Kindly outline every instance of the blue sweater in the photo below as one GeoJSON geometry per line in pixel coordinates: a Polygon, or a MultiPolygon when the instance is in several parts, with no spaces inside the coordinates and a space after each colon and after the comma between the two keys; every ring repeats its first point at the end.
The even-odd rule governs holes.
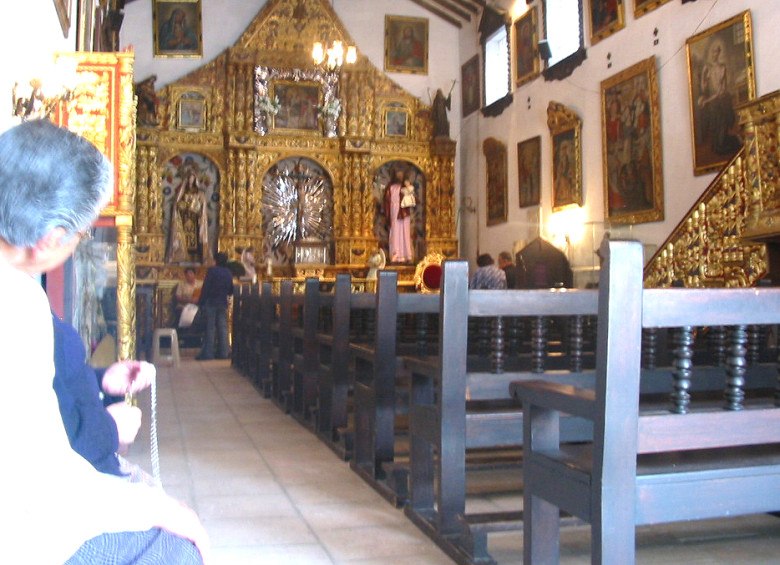
{"type": "Polygon", "coordinates": [[[68,438],[73,449],[87,460],[100,472],[121,475],[119,464],[116,454],[118,447],[118,434],[115,422],[106,410],[100,397],[100,378],[94,369],[86,363],[86,353],[80,337],[74,328],[53,316],[55,371],[53,387],[57,395],[60,410],[68,438]]]}

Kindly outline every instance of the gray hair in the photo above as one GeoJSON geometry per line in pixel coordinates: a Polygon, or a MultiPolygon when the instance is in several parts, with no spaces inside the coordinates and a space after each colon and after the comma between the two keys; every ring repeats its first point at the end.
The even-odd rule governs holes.
{"type": "Polygon", "coordinates": [[[31,120],[0,134],[0,236],[13,246],[31,248],[52,230],[60,227],[69,235],[75,235],[89,227],[110,198],[113,186],[112,166],[106,157],[87,140],[46,120],[31,120]]]}

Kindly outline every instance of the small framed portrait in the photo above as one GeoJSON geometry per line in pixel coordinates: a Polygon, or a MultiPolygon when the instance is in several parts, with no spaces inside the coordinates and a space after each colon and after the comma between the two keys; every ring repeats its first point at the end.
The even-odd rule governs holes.
{"type": "Polygon", "coordinates": [[[409,112],[403,109],[390,107],[385,110],[385,136],[390,137],[408,137],[409,112]]]}
{"type": "Polygon", "coordinates": [[[271,99],[278,98],[280,106],[278,112],[273,118],[273,129],[305,131],[319,131],[319,126],[317,110],[320,103],[321,84],[313,82],[275,81],[272,85],[271,99]]]}
{"type": "Polygon", "coordinates": [[[177,103],[177,120],[176,127],[180,130],[200,132],[206,130],[207,117],[206,106],[206,99],[202,94],[195,92],[187,92],[182,94],[177,103]]]}
{"type": "Polygon", "coordinates": [[[670,1],[671,0],[634,0],[634,17],[637,18],[653,10],[670,1]]]}
{"type": "Polygon", "coordinates": [[[623,0],[589,0],[590,6],[591,44],[596,44],[597,42],[622,29],[625,25],[624,7],[623,0]]]}
{"type": "Polygon", "coordinates": [[[517,144],[519,199],[519,207],[523,208],[540,204],[541,151],[541,136],[537,136],[526,140],[517,144]]]}
{"type": "Polygon", "coordinates": [[[153,17],[154,53],[155,57],[168,58],[182,58],[186,57],[197,58],[202,57],[202,37],[201,0],[153,0],[153,17]]]}
{"type": "Polygon", "coordinates": [[[686,43],[688,66],[690,104],[691,111],[694,167],[694,174],[699,175],[721,169],[743,146],[736,117],[735,106],[754,98],[756,93],[750,11],[745,11],[688,39],[686,43]]]}
{"type": "Polygon", "coordinates": [[[462,114],[464,118],[480,108],[481,101],[480,80],[479,55],[475,55],[461,67],[462,85],[462,114]]]}
{"type": "Polygon", "coordinates": [[[528,82],[539,76],[540,70],[540,62],[538,54],[537,12],[537,8],[534,7],[530,9],[514,23],[515,37],[515,51],[516,85],[519,86],[528,82]]]}
{"type": "Polygon", "coordinates": [[[428,74],[428,20],[424,18],[416,18],[388,15],[385,18],[385,71],[394,72],[403,72],[419,74],[428,74]]]}
{"type": "Polygon", "coordinates": [[[663,174],[658,83],[655,57],[651,57],[601,82],[602,114],[602,144],[605,209],[605,219],[610,222],[639,223],[663,220],[664,211],[663,174]]]}
{"type": "Polygon", "coordinates": [[[548,106],[548,124],[552,138],[552,163],[553,167],[552,196],[552,207],[555,212],[574,206],[582,206],[583,201],[582,176],[581,119],[571,110],[557,102],[550,102],[548,106]]]}
{"type": "Polygon", "coordinates": [[[487,166],[486,191],[487,213],[486,222],[487,226],[507,222],[507,185],[508,173],[506,144],[492,137],[484,139],[483,148],[487,166]]]}

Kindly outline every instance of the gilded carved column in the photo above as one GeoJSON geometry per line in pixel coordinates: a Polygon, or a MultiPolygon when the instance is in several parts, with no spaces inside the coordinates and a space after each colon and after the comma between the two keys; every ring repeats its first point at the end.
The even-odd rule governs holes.
{"type": "Polygon", "coordinates": [[[240,234],[247,234],[247,155],[245,150],[237,150],[238,172],[235,195],[235,233],[240,234]]]}
{"type": "Polygon", "coordinates": [[[370,156],[363,153],[360,157],[360,175],[363,198],[362,202],[363,206],[361,216],[363,220],[361,236],[367,238],[374,238],[374,222],[375,204],[373,190],[373,185],[371,172],[369,169],[371,162],[370,156]]]}

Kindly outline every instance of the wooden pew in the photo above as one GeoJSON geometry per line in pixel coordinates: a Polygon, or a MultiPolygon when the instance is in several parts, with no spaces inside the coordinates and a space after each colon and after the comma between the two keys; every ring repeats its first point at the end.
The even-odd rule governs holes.
{"type": "MultiPolygon", "coordinates": [[[[517,512],[465,516],[467,449],[517,447],[522,445],[522,412],[512,404],[508,384],[521,379],[537,379],[542,375],[529,369],[536,365],[532,359],[520,365],[526,369],[508,372],[501,362],[502,371],[486,371],[483,363],[472,363],[467,354],[469,338],[468,327],[470,318],[493,318],[494,329],[500,329],[502,319],[496,315],[524,317],[534,320],[542,317],[569,316],[583,318],[597,313],[596,291],[574,290],[493,291],[468,289],[468,263],[460,261],[446,261],[444,267],[440,304],[439,355],[434,359],[405,358],[403,363],[412,376],[410,406],[410,496],[405,511],[408,517],[458,562],[491,562],[487,549],[487,532],[520,527],[522,514],[517,512]]],[[[567,419],[565,434],[570,441],[588,437],[588,430],[582,421],[567,419]]],[[[543,376],[563,382],[580,382],[593,376],[567,371],[549,371],[543,376]]]]}
{"type": "MultiPolygon", "coordinates": [[[[406,467],[396,468],[392,465],[395,458],[396,418],[399,399],[396,383],[399,373],[398,356],[404,346],[398,343],[399,330],[398,323],[399,315],[424,315],[438,312],[438,296],[431,294],[399,293],[397,289],[397,272],[380,270],[375,297],[376,325],[372,343],[350,345],[350,352],[354,367],[354,426],[355,442],[351,468],[391,502],[398,505],[406,499],[406,467]]],[[[420,347],[415,335],[409,346],[416,349],[420,347]]]]}
{"type": "MultiPolygon", "coordinates": [[[[350,274],[339,274],[336,278],[333,294],[329,297],[321,297],[322,307],[327,309],[330,302],[330,317],[331,321],[329,331],[319,331],[317,337],[319,372],[316,424],[316,429],[320,438],[343,459],[351,457],[353,449],[353,435],[347,431],[350,414],[350,396],[353,386],[349,349],[351,339],[359,339],[354,327],[357,321],[364,317],[376,307],[376,298],[373,293],[359,292],[352,292],[350,274]]],[[[360,328],[367,326],[361,322],[360,328]]]]}
{"type": "Polygon", "coordinates": [[[307,278],[304,284],[303,304],[297,324],[293,324],[292,333],[293,346],[292,393],[291,414],[305,426],[314,428],[314,420],[317,403],[319,372],[319,355],[317,337],[320,327],[321,314],[320,310],[323,300],[320,290],[320,281],[316,278],[307,278]]]}
{"type": "Polygon", "coordinates": [[[270,398],[281,408],[286,412],[290,412],[292,404],[293,364],[294,358],[293,323],[300,317],[304,294],[293,294],[293,280],[286,280],[281,282],[279,295],[268,301],[275,307],[270,313],[276,313],[270,324],[270,398]]]}
{"type": "MultiPolygon", "coordinates": [[[[513,393],[522,399],[526,419],[524,436],[524,563],[557,563],[559,558],[559,511],[568,512],[591,524],[591,563],[629,564],[635,562],[635,527],[640,525],[774,511],[780,510],[780,409],[776,405],[778,396],[757,399],[751,404],[744,402],[749,325],[780,323],[780,289],[642,289],[642,251],[640,243],[612,241],[601,246],[605,260],[601,270],[596,386],[579,387],[539,381],[512,384],[513,393]],[[689,364],[682,363],[675,377],[674,405],[667,410],[649,410],[639,404],[642,328],[682,327],[687,334],[696,326],[731,326],[722,399],[715,407],[710,403],[685,402],[682,415],[677,397],[686,392],[692,375],[689,364]],[[575,414],[593,422],[593,441],[578,445],[562,445],[560,439],[561,414],[575,414]]],[[[691,359],[690,340],[681,340],[682,359],[691,359]]]]}

